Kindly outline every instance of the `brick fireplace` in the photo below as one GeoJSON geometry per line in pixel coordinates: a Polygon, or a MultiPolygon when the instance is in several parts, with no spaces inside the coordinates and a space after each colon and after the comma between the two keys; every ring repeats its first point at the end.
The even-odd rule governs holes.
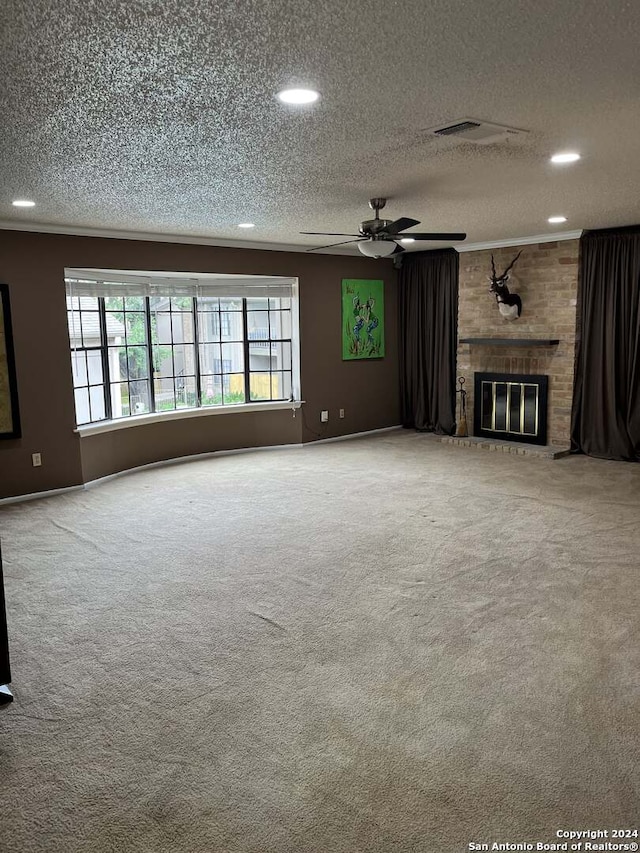
{"type": "Polygon", "coordinates": [[[572,240],[479,251],[460,254],[457,377],[464,376],[467,395],[467,424],[472,435],[474,419],[474,374],[481,373],[526,375],[540,374],[548,377],[547,444],[566,448],[570,442],[570,420],[573,387],[579,240],[572,240]],[[505,319],[500,313],[494,296],[489,292],[492,253],[498,270],[504,270],[522,248],[522,254],[512,270],[508,285],[511,292],[520,294],[523,304],[521,318],[512,321],[505,319]],[[480,339],[486,342],[461,343],[461,339],[480,339]]]}

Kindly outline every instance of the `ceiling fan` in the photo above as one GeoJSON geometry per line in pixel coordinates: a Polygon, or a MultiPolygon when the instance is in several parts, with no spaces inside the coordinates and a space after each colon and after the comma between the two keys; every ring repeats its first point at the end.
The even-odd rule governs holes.
{"type": "Polygon", "coordinates": [[[374,219],[366,220],[361,223],[358,234],[349,234],[325,232],[299,232],[306,235],[339,236],[355,238],[323,246],[310,248],[306,251],[314,251],[355,242],[360,252],[368,257],[379,258],[406,251],[398,242],[403,240],[436,241],[458,241],[466,239],[466,233],[434,233],[412,232],[403,234],[407,229],[420,224],[416,219],[402,217],[394,221],[379,218],[379,212],[386,204],[386,198],[374,198],[369,200],[369,206],[375,213],[374,219]]]}

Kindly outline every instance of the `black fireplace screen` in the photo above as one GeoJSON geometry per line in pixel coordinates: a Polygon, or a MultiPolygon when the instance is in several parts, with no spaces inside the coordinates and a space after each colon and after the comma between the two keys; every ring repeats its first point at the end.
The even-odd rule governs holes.
{"type": "Polygon", "coordinates": [[[474,378],[474,435],[527,443],[545,445],[547,436],[547,401],[548,377],[539,375],[526,375],[475,373],[474,378]]]}

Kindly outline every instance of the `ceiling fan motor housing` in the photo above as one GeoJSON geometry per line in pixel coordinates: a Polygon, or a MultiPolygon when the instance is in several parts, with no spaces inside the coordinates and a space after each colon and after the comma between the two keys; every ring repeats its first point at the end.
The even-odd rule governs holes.
{"type": "Polygon", "coordinates": [[[375,236],[378,232],[383,231],[392,223],[392,220],[376,219],[362,221],[359,231],[364,236],[375,236]]]}

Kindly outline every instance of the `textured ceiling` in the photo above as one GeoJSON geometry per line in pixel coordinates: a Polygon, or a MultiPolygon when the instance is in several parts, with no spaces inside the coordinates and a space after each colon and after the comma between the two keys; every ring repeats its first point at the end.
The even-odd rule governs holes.
{"type": "Polygon", "coordinates": [[[300,230],[352,231],[371,214],[366,203],[371,196],[388,196],[385,217],[408,216],[420,220],[422,231],[465,230],[471,243],[640,222],[638,140],[640,136],[640,4],[635,0],[481,0],[340,0],[235,0],[125,0],[10,0],[4,4],[0,51],[2,130],[0,137],[0,221],[72,228],[93,228],[292,245],[315,245],[300,230]],[[428,136],[424,129],[469,116],[529,130],[525,138],[486,146],[428,136]],[[302,109],[284,106],[273,96],[290,85],[308,85],[322,92],[319,103],[302,109]],[[566,148],[580,151],[584,158],[574,166],[551,166],[548,156],[566,148]],[[17,210],[10,202],[22,196],[37,201],[35,209],[17,210]],[[548,226],[548,215],[567,215],[566,225],[548,226]],[[257,223],[251,232],[238,231],[237,222],[257,223]]]}

